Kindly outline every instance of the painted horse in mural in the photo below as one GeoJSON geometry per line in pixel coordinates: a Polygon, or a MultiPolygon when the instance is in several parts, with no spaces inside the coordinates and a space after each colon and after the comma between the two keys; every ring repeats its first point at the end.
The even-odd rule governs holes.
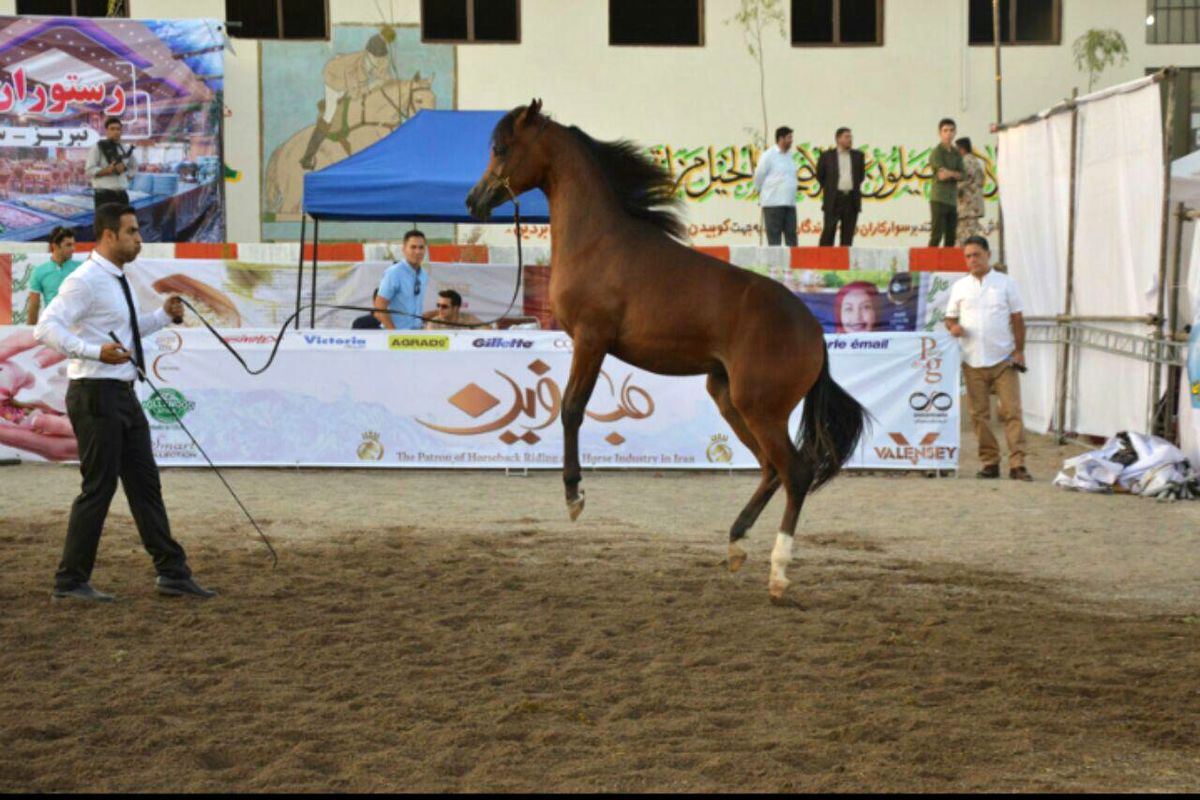
{"type": "MultiPolygon", "coordinates": [[[[433,76],[422,79],[418,71],[411,80],[388,80],[360,97],[350,98],[339,103],[330,134],[316,152],[314,169],[321,169],[367,147],[390,133],[422,109],[435,109],[437,103],[433,88],[433,76]]],[[[264,192],[268,221],[299,221],[301,213],[304,170],[300,163],[315,126],[309,125],[299,130],[273,152],[268,162],[264,192]]]]}
{"type": "Polygon", "coordinates": [[[675,183],[632,142],[598,142],[576,127],[567,128],[542,115],[540,100],[510,111],[494,128],[489,165],[465,201],[472,214],[484,220],[497,205],[531,188],[542,188],[549,200],[552,245],[550,299],[554,316],[573,339],[573,362],[563,401],[565,495],[570,517],[576,519],[584,507],[578,447],[578,432],[606,353],[647,371],[670,375],[707,375],[707,388],[725,420],[761,465],[761,482],[729,530],[729,566],[736,572],[747,558],[739,543],[782,484],[788,500],[772,554],[768,587],[772,601],[780,601],[786,591],[795,530],[805,497],[835,476],[857,447],[867,416],[862,406],[831,378],[822,328],[801,300],[778,282],[704,255],[682,244],[684,225],[678,214],[675,183]],[[806,400],[795,440],[788,432],[789,416],[802,399],[806,400]]]}

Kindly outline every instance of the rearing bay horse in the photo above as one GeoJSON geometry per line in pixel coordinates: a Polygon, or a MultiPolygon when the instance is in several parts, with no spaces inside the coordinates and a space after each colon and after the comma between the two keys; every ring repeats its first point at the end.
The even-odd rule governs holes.
{"type": "Polygon", "coordinates": [[[782,483],[788,501],[771,557],[769,589],[772,600],[783,598],[797,521],[806,495],[831,479],[855,450],[864,427],[864,408],[831,378],[822,328],[800,299],[778,282],[701,254],[680,243],[684,233],[672,179],[629,141],[598,142],[577,128],[565,128],[541,114],[540,100],[510,111],[494,128],[490,164],[465,201],[472,214],[484,220],[497,205],[533,187],[541,188],[549,199],[552,240],[550,302],[556,319],[573,339],[573,362],[562,405],[565,495],[572,521],[584,510],[577,436],[606,353],[645,370],[668,375],[708,375],[707,387],[725,420],[761,465],[761,483],[730,529],[729,565],[736,572],[747,558],[739,543],[782,483]],[[806,400],[796,441],[788,432],[789,416],[801,399],[806,400]]]}

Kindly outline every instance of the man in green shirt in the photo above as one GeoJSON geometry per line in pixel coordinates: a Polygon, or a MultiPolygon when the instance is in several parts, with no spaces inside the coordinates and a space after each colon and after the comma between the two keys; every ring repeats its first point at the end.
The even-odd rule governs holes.
{"type": "Polygon", "coordinates": [[[953,144],[956,131],[956,124],[953,119],[945,118],[939,122],[940,143],[933,150],[928,162],[932,172],[932,181],[930,190],[932,229],[929,247],[937,247],[942,239],[946,247],[953,247],[956,242],[957,214],[957,182],[963,178],[963,158],[953,144]]]}
{"type": "Polygon", "coordinates": [[[71,229],[59,226],[52,231],[49,239],[51,254],[51,259],[35,268],[30,282],[30,292],[27,303],[27,324],[36,325],[41,310],[49,305],[56,295],[63,281],[79,266],[80,262],[72,260],[75,248],[75,236],[71,229]]]}

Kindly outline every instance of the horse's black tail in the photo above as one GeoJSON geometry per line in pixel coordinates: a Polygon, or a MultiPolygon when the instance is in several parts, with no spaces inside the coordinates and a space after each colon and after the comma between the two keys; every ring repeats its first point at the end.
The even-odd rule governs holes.
{"type": "Polygon", "coordinates": [[[870,417],[869,413],[831,377],[829,369],[829,356],[827,350],[819,377],[805,398],[801,422],[795,442],[800,454],[814,468],[814,478],[809,491],[815,491],[839,473],[843,465],[855,451],[870,417]]]}

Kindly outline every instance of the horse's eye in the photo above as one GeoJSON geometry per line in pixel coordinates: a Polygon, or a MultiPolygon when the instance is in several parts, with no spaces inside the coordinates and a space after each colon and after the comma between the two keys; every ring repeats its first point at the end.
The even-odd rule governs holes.
{"type": "Polygon", "coordinates": [[[493,150],[494,154],[498,157],[504,157],[507,153],[507,148],[499,145],[494,145],[493,150]]]}

